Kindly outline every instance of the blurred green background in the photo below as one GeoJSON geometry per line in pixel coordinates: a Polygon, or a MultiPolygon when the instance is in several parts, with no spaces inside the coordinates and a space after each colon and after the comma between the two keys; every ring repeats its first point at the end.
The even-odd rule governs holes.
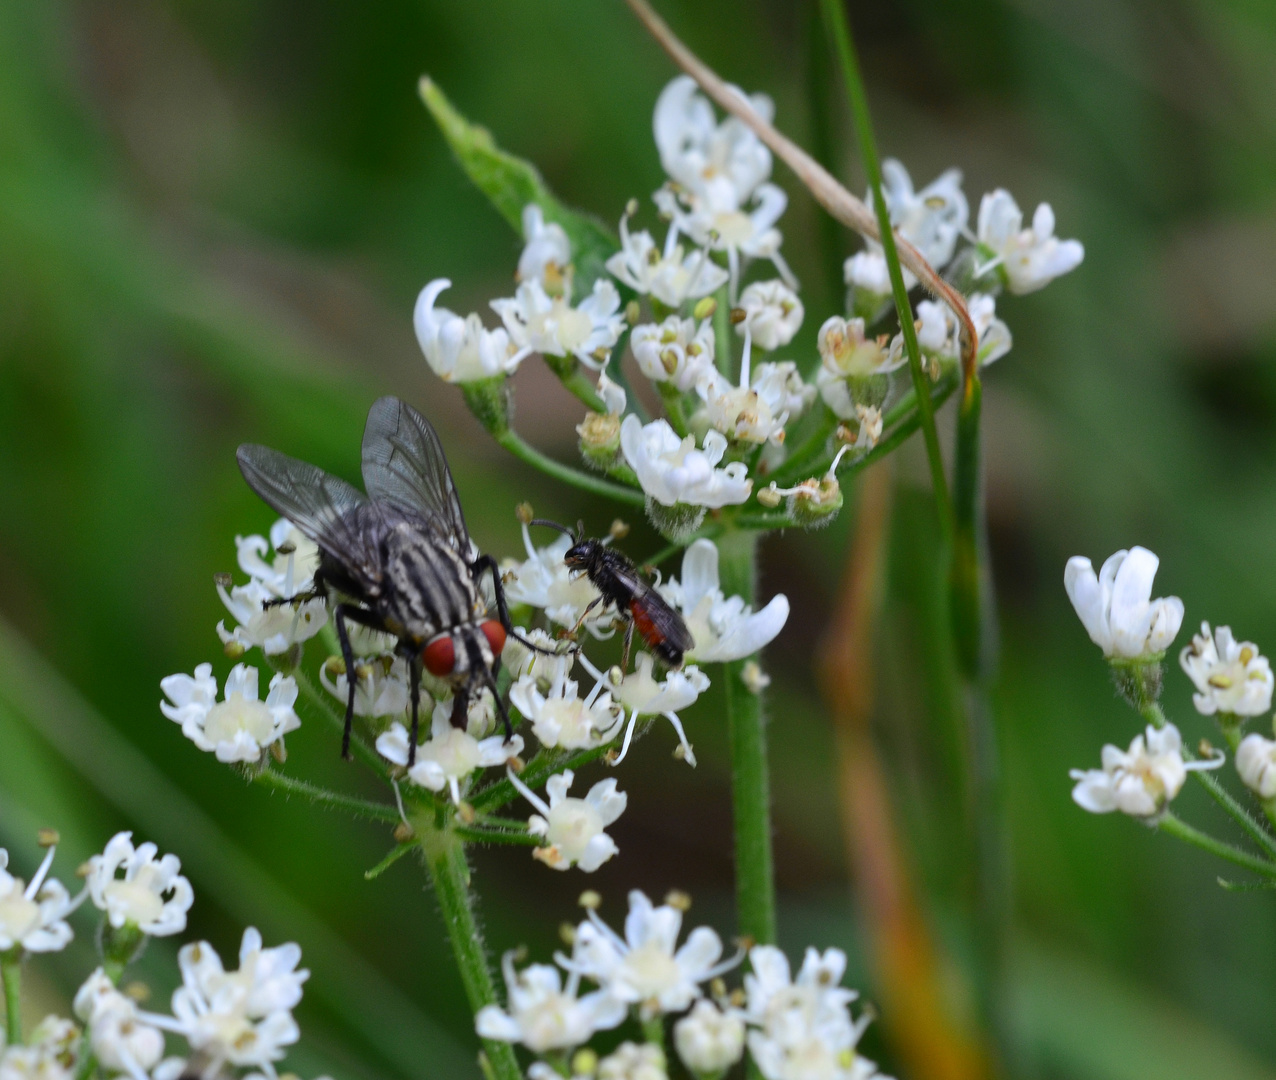
{"type": "MultiPolygon", "coordinates": [[[[244,785],[159,715],[159,678],[209,659],[223,675],[212,574],[234,567],[234,534],[265,530],[272,517],[240,480],[232,451],[244,439],[274,445],[354,479],[364,411],[383,392],[402,394],[440,426],[478,543],[499,556],[519,554],[513,503],[530,495],[538,511],[604,528],[613,509],[585,503],[503,457],[422,361],[411,330],[412,300],[428,278],[452,277],[449,306],[467,312],[508,291],[520,243],[455,166],[414,91],[424,72],[508,148],[535,160],[563,199],[614,221],[629,196],[646,197],[662,180],[650,133],[651,106],[672,69],[616,0],[353,1],[7,0],[0,9],[0,840],[23,873],[35,865],[34,828],[62,829],[61,876],[122,827],[180,854],[197,890],[190,928],[230,956],[245,923],[301,943],[314,974],[299,1015],[304,1040],[288,1064],[306,1076],[418,1078],[472,1075],[476,1045],[434,906],[410,860],[370,884],[362,876],[391,845],[382,828],[350,823],[244,785]]],[[[1065,558],[1144,543],[1163,557],[1157,591],[1185,598],[1188,630],[1205,617],[1276,650],[1276,6],[1251,0],[855,0],[851,7],[884,153],[902,158],[919,184],[957,163],[971,200],[1001,184],[1027,208],[1050,200],[1064,234],[1086,242],[1085,265],[1041,294],[1001,302],[1016,345],[986,379],[988,506],[1001,629],[998,694],[1015,861],[1014,1014],[1029,1074],[1047,1078],[1276,1077],[1276,903],[1269,892],[1224,893],[1214,882],[1222,867],[1128,821],[1088,817],[1069,802],[1068,767],[1096,765],[1103,741],[1127,743],[1137,729],[1067,604],[1060,581],[1065,558]]],[[[810,668],[854,521],[844,518],[825,534],[773,538],[764,549],[763,595],[787,591],[797,615],[770,655],[781,937],[791,955],[810,942],[843,945],[870,998],[838,822],[831,739],[810,668]]],[[[948,691],[924,670],[937,616],[925,583],[934,552],[917,445],[904,452],[881,634],[878,732],[935,931],[961,956],[953,911],[961,877],[948,691]]],[[[712,696],[685,716],[702,764],[695,772],[670,758],[667,732],[642,742],[625,774],[631,809],[613,830],[624,853],[593,878],[617,919],[628,887],[689,889],[697,917],[731,930],[730,818],[720,714],[712,696]]],[[[729,79],[776,97],[779,124],[806,145],[831,145],[834,166],[858,191],[864,187],[809,3],[664,2],[673,26],[729,79]]],[[[585,878],[552,874],[514,849],[480,853],[475,868],[491,944],[547,954],[585,878]]],[[[818,324],[841,304],[837,268],[853,239],[828,227],[784,168],[776,174],[790,194],[785,253],[805,285],[807,360],[818,324]]],[[[535,361],[518,373],[518,427],[531,442],[568,459],[580,408],[535,361]]],[[[33,968],[31,1020],[65,1003],[91,961],[91,918],[82,911],[73,948],[33,968]]],[[[289,740],[290,769],[351,790],[364,782],[315,722],[289,740]]],[[[1167,675],[1166,705],[1190,741],[1208,733],[1176,668],[1167,675]]],[[[162,1003],[174,981],[171,944],[155,943],[141,973],[162,1003]]],[[[1189,787],[1182,814],[1222,833],[1223,820],[1189,787]]],[[[641,528],[629,543],[638,557],[658,546],[641,528]]]]}

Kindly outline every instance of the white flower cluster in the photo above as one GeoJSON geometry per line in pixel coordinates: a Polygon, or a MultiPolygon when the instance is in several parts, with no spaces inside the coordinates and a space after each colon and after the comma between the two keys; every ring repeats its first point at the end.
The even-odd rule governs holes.
{"type": "MultiPolygon", "coordinates": [[[[847,959],[840,950],[809,951],[795,979],[782,952],[771,946],[755,946],[748,954],[753,972],[744,977],[744,990],[728,994],[719,979],[745,959],[742,951],[724,960],[722,939],[710,927],[695,928],[679,946],[686,898],[675,894],[658,907],[641,891],[632,891],[623,934],[607,926],[590,903],[587,918],[574,929],[571,955],[555,954],[556,965],[533,964],[516,971],[512,952],[502,961],[508,992],[508,1007],[486,1006],[476,1017],[476,1029],[483,1038],[520,1043],[537,1055],[568,1053],[587,1044],[595,1033],[616,1028],[631,1014],[645,1021],[684,1013],[673,1025],[673,1043],[680,1059],[694,1077],[718,1076],[743,1059],[746,1047],[766,1080],[816,1076],[839,1080],[865,1080],[879,1075],[872,1063],[858,1056],[855,1048],[868,1020],[852,1020],[849,1006],[858,995],[840,986],[847,959]],[[582,995],[581,986],[586,980],[595,988],[582,995]]],[[[608,1057],[573,1070],[600,1077],[667,1080],[667,1065],[658,1045],[625,1043],[608,1057]]],[[[531,1079],[550,1078],[549,1066],[539,1062],[528,1069],[531,1079]]],[[[577,1052],[574,1063],[588,1056],[577,1052]]]]}
{"type": "MultiPolygon", "coordinates": [[[[1065,589],[1089,635],[1112,664],[1120,688],[1138,706],[1155,700],[1160,691],[1161,659],[1179,631],[1185,613],[1179,597],[1150,598],[1159,558],[1145,548],[1137,547],[1111,555],[1096,576],[1089,558],[1072,557],[1065,566],[1065,589]]],[[[1271,709],[1274,682],[1270,662],[1253,642],[1237,642],[1230,628],[1202,622],[1200,631],[1179,653],[1179,664],[1194,686],[1193,704],[1200,715],[1213,716],[1235,749],[1235,765],[1242,782],[1264,800],[1276,799],[1276,741],[1257,733],[1239,736],[1244,722],[1271,709]]],[[[1103,746],[1101,770],[1072,770],[1074,801],[1092,813],[1119,811],[1155,825],[1181,789],[1189,771],[1217,768],[1224,762],[1220,752],[1198,761],[1184,754],[1181,733],[1173,723],[1150,725],[1124,751],[1113,745],[1103,746]]]]}
{"type": "MultiPolygon", "coordinates": [[[[504,326],[486,330],[477,314],[462,318],[435,305],[445,279],[427,284],[416,306],[417,333],[427,361],[442,379],[463,384],[506,377],[533,351],[552,358],[560,376],[575,361],[600,372],[598,391],[606,410],[590,413],[578,428],[581,453],[590,466],[643,489],[654,524],[673,539],[698,529],[707,512],[757,501],[773,508],[787,489],[793,520],[811,526],[825,522],[841,505],[833,472],[786,489],[758,488],[760,473],[784,464],[787,436],[819,400],[821,415],[847,421],[838,437],[860,457],[882,436],[887,401],[903,392],[889,376],[906,363],[902,335],[869,335],[869,327],[889,312],[885,256],[875,244],[846,261],[849,313],[828,316],[818,333],[819,365],[753,356],[790,347],[806,318],[796,279],[781,253],[785,194],[771,179],[772,153],[746,124],[734,116],[721,120],[690,77],[679,76],[667,85],[654,106],[654,139],[668,181],[652,198],[667,226],[663,241],[631,225],[639,204],[632,200],[619,221],[620,248],[604,264],[618,285],[636,295],[620,316],[621,294],[601,277],[586,296],[574,296],[575,271],[568,232],[534,204],[525,207],[516,297],[491,301],[504,326]],[[659,393],[667,415],[648,420],[641,409],[627,413],[627,394],[605,371],[628,329],[633,362],[659,393]],[[751,262],[768,261],[778,276],[746,282],[751,262]]],[[[1001,189],[983,198],[973,234],[959,170],[951,169],[919,191],[899,161],[884,162],[884,199],[898,229],[938,271],[961,259],[974,286],[967,305],[979,336],[978,357],[986,365],[1010,351],[1011,331],[996,315],[994,295],[1002,288],[1029,293],[1081,263],[1083,252],[1078,241],[1055,239],[1053,212],[1043,203],[1026,230],[1014,200],[1001,189]],[[966,256],[957,252],[961,239],[970,241],[966,256]]],[[[918,337],[932,380],[956,367],[960,354],[958,321],[945,306],[923,299],[916,306],[918,337]]],[[[735,92],[768,122],[775,110],[769,97],[735,92]]]]}
{"type": "Polygon", "coordinates": [[[8,873],[8,853],[0,848],[0,950],[9,960],[20,954],[61,950],[73,937],[66,918],[87,898],[103,913],[99,941],[107,963],[90,974],[73,997],[74,1020],[49,1015],[36,1027],[24,1044],[5,1047],[0,1039],[0,1076],[7,1080],[65,1080],[127,1076],[132,1080],[176,1080],[196,1069],[201,1075],[248,1080],[277,1080],[276,1064],[300,1035],[292,1011],[300,1001],[308,971],[298,969],[300,950],[296,944],[264,949],[260,934],[252,927],[244,932],[237,971],[226,971],[215,951],[205,942],[183,946],[178,955],[181,984],[172,996],[171,1015],[148,1012],[118,987],[123,969],[138,955],[146,938],[182,932],[194,895],[175,855],[159,857],[154,843],[135,846],[128,832],[113,836],[102,853],[89,859],[85,889],[72,901],[61,884],[48,876],[56,849],[52,843],[28,887],[8,873]],[[165,1032],[183,1037],[190,1056],[166,1056],[165,1032]]]}

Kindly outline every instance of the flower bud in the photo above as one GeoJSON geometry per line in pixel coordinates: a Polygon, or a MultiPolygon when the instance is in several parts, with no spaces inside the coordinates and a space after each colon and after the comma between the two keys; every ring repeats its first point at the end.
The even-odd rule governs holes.
{"type": "Polygon", "coordinates": [[[602,471],[606,471],[616,464],[620,449],[620,434],[621,418],[616,414],[590,411],[576,428],[579,438],[580,453],[587,464],[602,471]]]}
{"type": "Polygon", "coordinates": [[[824,527],[831,522],[843,506],[843,496],[838,482],[834,476],[828,475],[817,480],[813,478],[798,486],[799,490],[789,496],[789,513],[799,525],[808,529],[824,527]]]}

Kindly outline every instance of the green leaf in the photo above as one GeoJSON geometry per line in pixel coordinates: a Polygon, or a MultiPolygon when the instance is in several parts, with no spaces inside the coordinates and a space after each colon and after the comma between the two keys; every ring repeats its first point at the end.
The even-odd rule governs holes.
{"type": "Polygon", "coordinates": [[[522,234],[522,211],[527,204],[534,203],[541,207],[546,221],[561,225],[570,240],[576,273],[574,291],[578,298],[590,291],[595,280],[605,274],[604,261],[619,249],[619,239],[609,228],[593,216],[565,207],[550,190],[534,165],[499,148],[487,128],[472,123],[460,113],[437,85],[426,75],[419,82],[419,92],[465,172],[515,230],[522,234]]]}

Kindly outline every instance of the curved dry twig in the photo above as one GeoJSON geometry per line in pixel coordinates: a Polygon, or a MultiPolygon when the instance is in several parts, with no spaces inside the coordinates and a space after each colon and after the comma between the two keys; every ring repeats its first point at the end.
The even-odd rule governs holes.
{"type": "MultiPolygon", "coordinates": [[[[881,239],[875,215],[866,204],[851,193],[812,157],[753,110],[746,98],[729,86],[685,45],[645,0],[625,0],[629,7],[677,65],[694,79],[704,92],[722,108],[739,118],[779,157],[787,164],[817,200],[836,219],[874,242],[881,239]]],[[[976,371],[978,335],[962,294],[939,275],[914,246],[896,232],[896,241],[901,263],[911,271],[925,288],[950,308],[959,321],[964,381],[968,387],[976,371]]]]}

